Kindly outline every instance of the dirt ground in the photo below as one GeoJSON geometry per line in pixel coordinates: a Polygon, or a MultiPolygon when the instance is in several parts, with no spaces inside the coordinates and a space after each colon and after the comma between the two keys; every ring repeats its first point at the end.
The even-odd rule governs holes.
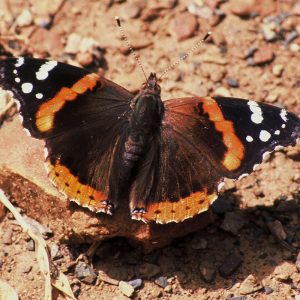
{"type": "MultiPolygon", "coordinates": [[[[10,55],[32,55],[36,57],[47,57],[85,67],[102,75],[133,91],[139,88],[144,79],[133,55],[128,55],[128,48],[121,40],[114,16],[119,16],[132,45],[140,57],[146,73],[155,72],[161,75],[166,68],[192,49],[208,31],[212,31],[212,38],[166,74],[161,84],[163,99],[195,95],[230,95],[265,102],[284,107],[300,116],[300,2],[296,0],[231,0],[227,1],[211,0],[178,1],[174,0],[155,1],[89,0],[53,0],[49,1],[1,0],[0,5],[0,58],[10,55]]],[[[140,247],[118,238],[101,243],[91,262],[84,266],[93,268],[84,275],[80,263],[75,262],[76,258],[88,248],[87,244],[77,245],[59,244],[51,235],[48,239],[53,260],[67,276],[78,299],[128,299],[119,281],[128,282],[135,287],[132,299],[225,299],[229,300],[270,299],[300,299],[300,206],[300,144],[275,153],[255,173],[237,182],[226,180],[225,191],[213,207],[215,222],[203,230],[175,240],[171,245],[145,254],[140,247]]],[[[5,214],[0,210],[0,279],[10,284],[16,291],[21,299],[43,299],[43,279],[37,264],[32,242],[21,230],[10,214],[5,214]]],[[[3,122],[11,122],[16,110],[10,110],[3,122]]]]}

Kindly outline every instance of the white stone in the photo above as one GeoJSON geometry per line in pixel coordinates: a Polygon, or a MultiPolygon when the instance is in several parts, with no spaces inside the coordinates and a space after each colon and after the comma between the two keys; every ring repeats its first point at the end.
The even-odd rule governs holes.
{"type": "Polygon", "coordinates": [[[44,80],[49,76],[49,72],[58,65],[57,61],[46,61],[39,69],[37,73],[36,71],[36,76],[37,80],[44,80]]]}
{"type": "Polygon", "coordinates": [[[271,135],[268,131],[264,130],[261,130],[259,137],[259,138],[262,142],[266,142],[270,139],[271,135]]]}
{"type": "Polygon", "coordinates": [[[33,85],[32,84],[27,82],[28,83],[23,83],[21,87],[21,88],[23,92],[24,93],[26,94],[31,93],[32,89],[33,89],[33,85]]]}

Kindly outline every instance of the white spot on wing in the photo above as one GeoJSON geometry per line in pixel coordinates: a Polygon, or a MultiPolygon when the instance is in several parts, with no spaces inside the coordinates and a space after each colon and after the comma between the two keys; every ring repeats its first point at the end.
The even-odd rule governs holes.
{"type": "Polygon", "coordinates": [[[284,128],[287,126],[284,124],[283,123],[281,127],[284,128]]]}
{"type": "Polygon", "coordinates": [[[247,136],[246,139],[248,142],[253,142],[253,140],[252,136],[247,136]]]}
{"type": "Polygon", "coordinates": [[[280,135],[280,130],[277,130],[273,133],[276,135],[280,135]]]}
{"type": "Polygon", "coordinates": [[[23,83],[21,87],[23,92],[24,93],[26,94],[31,93],[32,89],[33,89],[33,85],[32,84],[27,82],[28,83],[23,83]]]}
{"type": "Polygon", "coordinates": [[[283,121],[286,122],[287,122],[288,118],[287,120],[287,111],[284,109],[282,109],[280,113],[280,115],[283,121]]]}
{"type": "Polygon", "coordinates": [[[261,130],[260,135],[259,133],[259,138],[262,142],[266,142],[270,139],[271,135],[268,131],[264,130],[261,130]]]}
{"type": "Polygon", "coordinates": [[[17,70],[15,68],[13,71],[14,74],[17,74],[17,70]]]}
{"type": "Polygon", "coordinates": [[[42,93],[38,93],[35,95],[37,99],[42,99],[43,98],[43,94],[42,93]]]}
{"type": "Polygon", "coordinates": [[[16,65],[15,63],[15,67],[19,67],[23,65],[24,63],[24,57],[19,57],[17,60],[16,65]]]}
{"type": "Polygon", "coordinates": [[[16,77],[15,80],[15,82],[20,83],[20,78],[16,77]]]}
{"type": "Polygon", "coordinates": [[[251,117],[251,121],[254,123],[258,124],[262,123],[263,120],[262,111],[257,102],[251,100],[247,102],[247,103],[252,113],[251,117]]]}
{"type": "Polygon", "coordinates": [[[274,150],[276,151],[280,151],[280,150],[284,149],[284,147],[280,145],[279,145],[277,146],[276,146],[274,150]]]}
{"type": "Polygon", "coordinates": [[[58,65],[57,61],[46,61],[39,69],[37,73],[36,71],[36,76],[37,80],[45,80],[49,75],[49,71],[50,71],[58,65]]]}
{"type": "Polygon", "coordinates": [[[48,152],[47,148],[44,148],[44,158],[47,159],[48,157],[48,152]]]}
{"type": "Polygon", "coordinates": [[[255,171],[259,168],[259,164],[255,164],[253,167],[253,171],[255,171]]]}

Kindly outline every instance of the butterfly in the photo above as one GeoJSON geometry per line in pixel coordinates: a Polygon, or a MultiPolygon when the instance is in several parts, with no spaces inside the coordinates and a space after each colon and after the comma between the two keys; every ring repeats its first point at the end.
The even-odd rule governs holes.
{"type": "Polygon", "coordinates": [[[20,57],[7,59],[0,62],[0,86],[12,92],[18,104],[24,127],[28,130],[31,136],[45,141],[45,159],[49,177],[59,190],[71,200],[93,211],[112,214],[123,201],[128,203],[131,218],[146,222],[153,221],[158,223],[181,222],[209,209],[218,196],[218,192],[225,177],[237,179],[251,173],[267,154],[284,146],[295,144],[300,135],[300,121],[297,116],[281,108],[249,100],[226,97],[192,97],[172,99],[163,102],[161,98],[161,89],[155,73],[151,73],[147,80],[136,95],[107,79],[84,69],[51,60],[37,59],[20,57]]]}

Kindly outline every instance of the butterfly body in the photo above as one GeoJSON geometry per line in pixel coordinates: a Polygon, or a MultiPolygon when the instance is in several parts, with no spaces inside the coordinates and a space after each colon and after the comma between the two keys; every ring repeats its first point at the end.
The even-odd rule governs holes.
{"type": "Polygon", "coordinates": [[[34,138],[44,139],[47,151],[46,164],[50,180],[71,200],[96,212],[111,214],[117,209],[121,201],[127,201],[130,209],[131,218],[146,221],[154,221],[158,223],[179,222],[207,210],[218,195],[218,190],[225,177],[237,179],[251,173],[267,154],[283,146],[294,145],[300,136],[300,119],[284,109],[251,100],[219,97],[191,97],[162,101],[156,77],[152,72],[136,96],[109,80],[80,68],[53,61],[25,58],[4,60],[0,62],[0,86],[13,92],[15,99],[19,104],[24,126],[34,138]]]}

